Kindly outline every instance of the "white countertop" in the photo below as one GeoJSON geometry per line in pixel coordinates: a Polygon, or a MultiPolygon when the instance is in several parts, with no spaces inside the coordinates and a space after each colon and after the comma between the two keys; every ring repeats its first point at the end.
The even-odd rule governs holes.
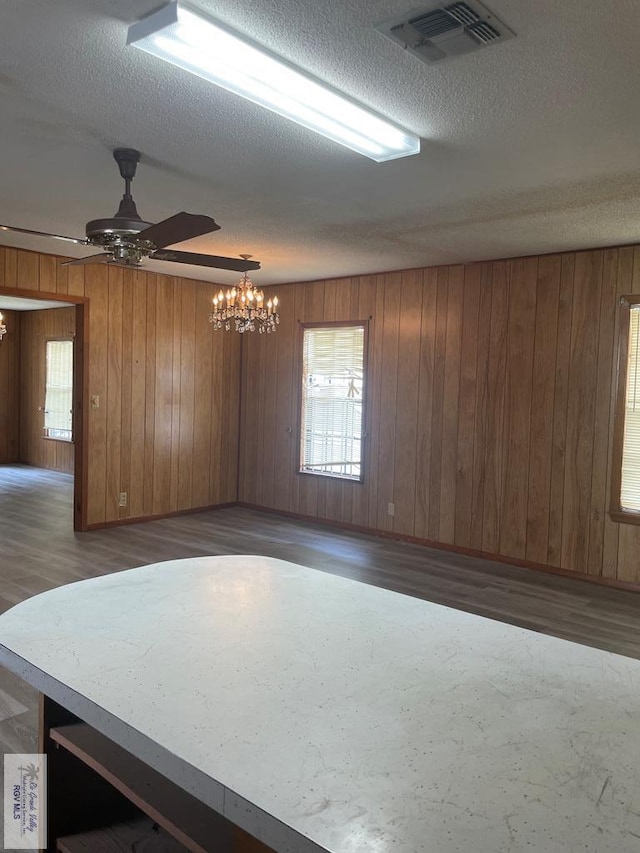
{"type": "Polygon", "coordinates": [[[188,559],[157,564],[68,585],[32,598],[0,616],[0,662],[270,846],[283,853],[455,853],[572,853],[631,853],[640,851],[640,662],[532,632],[278,560],[249,556],[188,559]]]}

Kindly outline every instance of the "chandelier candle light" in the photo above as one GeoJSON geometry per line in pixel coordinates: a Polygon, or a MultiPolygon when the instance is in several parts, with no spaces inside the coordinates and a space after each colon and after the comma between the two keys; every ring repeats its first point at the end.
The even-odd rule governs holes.
{"type": "MultiPolygon", "coordinates": [[[[238,332],[254,331],[258,328],[259,333],[270,333],[276,330],[276,326],[279,322],[279,315],[277,311],[278,301],[277,295],[264,302],[264,293],[254,285],[245,271],[240,282],[225,292],[221,289],[213,299],[213,309],[209,317],[209,321],[215,330],[224,329],[228,331],[233,327],[238,332]]],[[[248,253],[240,256],[246,260],[252,257],[248,253]]]]}

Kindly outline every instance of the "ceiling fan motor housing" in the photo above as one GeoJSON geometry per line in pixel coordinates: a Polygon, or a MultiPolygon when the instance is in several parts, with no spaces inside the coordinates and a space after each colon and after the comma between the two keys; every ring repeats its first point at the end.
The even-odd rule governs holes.
{"type": "Polygon", "coordinates": [[[114,217],[92,220],[86,224],[86,235],[92,242],[96,242],[101,238],[110,239],[120,236],[124,237],[129,236],[133,236],[144,230],[152,225],[152,223],[144,222],[140,217],[123,217],[118,215],[114,217]]]}

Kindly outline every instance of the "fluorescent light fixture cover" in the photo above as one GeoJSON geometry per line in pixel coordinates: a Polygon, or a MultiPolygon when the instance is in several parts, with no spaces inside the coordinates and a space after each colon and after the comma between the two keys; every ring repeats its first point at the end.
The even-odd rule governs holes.
{"type": "Polygon", "coordinates": [[[129,27],[127,43],[168,62],[298,123],[378,162],[385,161],[420,153],[420,138],[396,126],[229,29],[224,25],[175,1],[129,27]]]}

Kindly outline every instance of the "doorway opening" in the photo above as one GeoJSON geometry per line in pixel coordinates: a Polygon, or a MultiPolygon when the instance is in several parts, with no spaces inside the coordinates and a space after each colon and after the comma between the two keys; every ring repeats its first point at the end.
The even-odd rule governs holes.
{"type": "Polygon", "coordinates": [[[6,332],[0,344],[0,397],[6,404],[0,408],[0,464],[17,466],[12,472],[14,479],[20,466],[50,470],[73,478],[73,530],[80,531],[87,529],[86,400],[88,298],[69,295],[0,288],[0,311],[4,316],[6,332]]]}

